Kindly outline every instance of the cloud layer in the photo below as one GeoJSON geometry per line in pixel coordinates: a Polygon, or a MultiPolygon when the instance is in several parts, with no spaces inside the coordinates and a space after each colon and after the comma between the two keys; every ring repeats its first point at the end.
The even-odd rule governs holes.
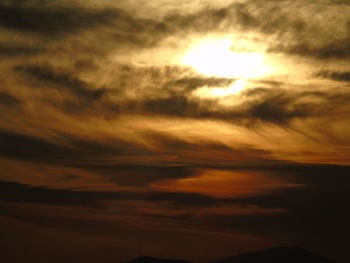
{"type": "MultiPolygon", "coordinates": [[[[349,261],[349,215],[347,207],[349,178],[350,130],[349,18],[350,6],[347,1],[326,0],[240,1],[186,1],[159,0],[147,3],[138,0],[118,1],[25,1],[5,0],[0,5],[0,154],[0,209],[1,233],[0,244],[5,250],[2,260],[14,262],[74,262],[78,259],[87,262],[102,262],[121,261],[140,255],[183,258],[200,261],[234,255],[240,252],[277,245],[294,243],[343,262],[349,261]],[[230,41],[229,52],[261,55],[267,73],[255,78],[205,74],[183,62],[183,57],[203,43],[230,41]],[[240,91],[231,92],[241,84],[240,91]]],[[[223,67],[224,62],[215,65],[202,53],[204,63],[217,68],[223,67]]]]}

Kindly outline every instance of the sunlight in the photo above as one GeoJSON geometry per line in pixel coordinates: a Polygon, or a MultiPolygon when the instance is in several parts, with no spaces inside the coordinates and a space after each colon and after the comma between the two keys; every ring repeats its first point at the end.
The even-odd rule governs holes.
{"type": "Polygon", "coordinates": [[[204,98],[208,98],[223,97],[237,94],[241,91],[245,89],[246,85],[246,79],[241,78],[235,81],[230,85],[227,87],[203,87],[196,89],[193,93],[194,96],[204,98]]]}
{"type": "Polygon", "coordinates": [[[220,40],[208,41],[208,40],[201,42],[184,55],[182,59],[182,63],[195,69],[199,73],[206,75],[230,78],[252,78],[262,76],[266,71],[266,65],[264,65],[264,57],[262,54],[251,52],[238,53],[231,50],[233,43],[228,39],[222,39],[220,40]]]}

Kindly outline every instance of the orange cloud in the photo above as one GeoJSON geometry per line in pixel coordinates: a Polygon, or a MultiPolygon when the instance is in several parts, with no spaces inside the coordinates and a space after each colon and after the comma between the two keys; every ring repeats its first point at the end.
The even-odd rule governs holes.
{"type": "Polygon", "coordinates": [[[253,171],[237,171],[213,169],[208,169],[198,169],[198,175],[194,177],[158,182],[152,185],[152,188],[159,190],[189,192],[194,192],[219,197],[231,197],[248,196],[260,194],[283,188],[295,187],[299,187],[303,185],[286,182],[279,178],[264,173],[253,171]]]}

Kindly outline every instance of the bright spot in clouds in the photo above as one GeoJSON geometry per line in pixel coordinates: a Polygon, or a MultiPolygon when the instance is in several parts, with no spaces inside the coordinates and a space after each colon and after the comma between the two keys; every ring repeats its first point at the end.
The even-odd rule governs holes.
{"type": "Polygon", "coordinates": [[[204,41],[198,44],[187,53],[186,53],[182,59],[182,63],[195,69],[199,73],[206,75],[230,78],[252,78],[262,76],[267,72],[267,68],[264,64],[264,57],[262,54],[251,52],[240,53],[232,51],[233,43],[228,39],[222,39],[220,40],[204,41]]]}
{"type": "Polygon", "coordinates": [[[227,87],[213,87],[215,88],[209,87],[204,87],[196,89],[193,93],[194,96],[199,97],[206,98],[219,97],[223,97],[236,94],[245,89],[246,84],[246,80],[242,78],[235,81],[230,85],[227,87]]]}

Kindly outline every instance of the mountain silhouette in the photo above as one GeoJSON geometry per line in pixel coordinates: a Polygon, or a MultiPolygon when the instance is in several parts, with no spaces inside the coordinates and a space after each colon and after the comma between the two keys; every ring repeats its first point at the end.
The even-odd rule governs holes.
{"type": "Polygon", "coordinates": [[[150,257],[146,256],[142,256],[129,261],[123,263],[192,263],[189,261],[179,259],[175,259],[161,258],[150,257]]]}
{"type": "Polygon", "coordinates": [[[260,250],[260,251],[244,253],[237,256],[229,257],[224,259],[211,262],[212,263],[335,263],[335,262],[321,256],[315,255],[308,251],[300,247],[296,246],[286,246],[282,247],[276,247],[265,250],[260,250]]]}
{"type": "MultiPolygon", "coordinates": [[[[264,250],[253,252],[244,253],[239,255],[230,257],[223,259],[210,262],[211,263],[335,263],[335,262],[324,257],[316,255],[300,247],[296,246],[286,246],[282,247],[276,247],[264,250]]],[[[189,261],[177,259],[156,258],[143,256],[123,263],[192,263],[189,261]]]]}

